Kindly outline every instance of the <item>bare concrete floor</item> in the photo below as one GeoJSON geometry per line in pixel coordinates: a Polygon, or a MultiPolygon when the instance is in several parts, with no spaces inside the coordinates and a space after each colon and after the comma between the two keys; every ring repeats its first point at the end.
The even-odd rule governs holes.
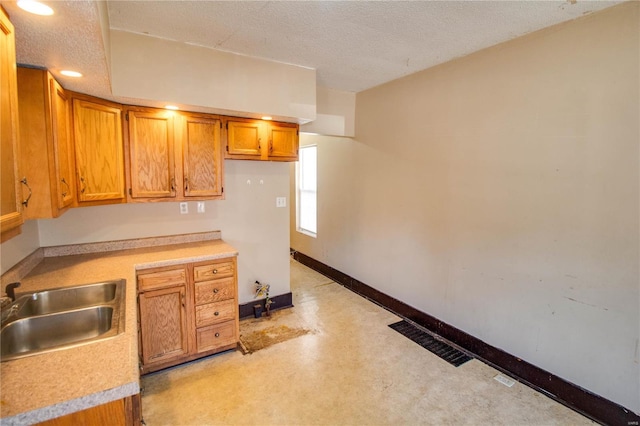
{"type": "Polygon", "coordinates": [[[271,317],[243,320],[240,325],[242,338],[253,350],[245,355],[240,351],[232,351],[146,376],[142,380],[144,391],[142,402],[144,420],[148,426],[163,425],[255,424],[272,425],[570,425],[594,424],[591,421],[543,395],[519,383],[510,388],[493,379],[497,371],[475,359],[456,368],[389,328],[388,324],[399,321],[398,317],[347,290],[323,276],[291,260],[291,285],[295,307],[272,313],[271,317]]]}

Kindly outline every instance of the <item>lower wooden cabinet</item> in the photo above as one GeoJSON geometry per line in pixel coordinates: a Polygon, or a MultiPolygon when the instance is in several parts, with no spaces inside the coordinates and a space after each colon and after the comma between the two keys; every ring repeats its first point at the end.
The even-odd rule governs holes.
{"type": "Polygon", "coordinates": [[[140,394],[136,394],[128,397],[100,405],[43,422],[36,424],[39,426],[64,426],[87,425],[108,425],[137,426],[142,424],[141,409],[141,401],[140,394]]]}
{"type": "Polygon", "coordinates": [[[186,296],[186,289],[184,285],[162,289],[143,292],[139,294],[139,308],[141,320],[140,329],[142,340],[142,363],[146,365],[178,359],[188,354],[188,336],[187,317],[185,300],[186,296]]]}
{"type": "Polygon", "coordinates": [[[139,271],[137,277],[138,287],[139,331],[141,374],[147,373],[236,347],[239,336],[239,319],[237,289],[237,263],[235,257],[139,271]]]}

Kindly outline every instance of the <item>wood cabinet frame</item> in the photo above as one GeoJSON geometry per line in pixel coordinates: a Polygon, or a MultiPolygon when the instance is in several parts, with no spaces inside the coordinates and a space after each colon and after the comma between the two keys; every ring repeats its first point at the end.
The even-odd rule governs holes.
{"type": "Polygon", "coordinates": [[[237,291],[237,258],[233,256],[219,259],[141,270],[137,272],[138,298],[138,316],[140,367],[142,375],[148,373],[223,351],[236,348],[239,340],[239,312],[237,291]],[[184,317],[187,322],[179,327],[186,332],[185,344],[186,350],[177,350],[170,354],[151,357],[146,350],[154,346],[156,342],[148,342],[151,337],[147,331],[146,302],[157,295],[161,297],[172,294],[184,295],[185,305],[184,317]],[[216,296],[196,300],[196,287],[199,283],[216,296]],[[222,343],[213,343],[219,338],[222,343]],[[218,303],[218,297],[223,299],[218,303]]]}
{"type": "Polygon", "coordinates": [[[126,154],[122,137],[122,105],[94,97],[73,92],[69,92],[72,102],[72,122],[76,172],[76,199],[73,207],[124,203],[126,202],[125,189],[125,174],[124,167],[126,154]],[[110,124],[114,127],[105,130],[105,135],[101,139],[104,151],[89,160],[95,162],[100,161],[100,167],[96,167],[102,172],[106,168],[114,173],[107,176],[102,173],[98,176],[92,176],[97,182],[92,182],[88,186],[87,175],[91,164],[84,164],[82,160],[85,155],[91,158],[91,154],[82,150],[88,146],[96,147],[92,142],[90,136],[81,131],[85,125],[95,131],[106,124],[110,124]],[[93,123],[80,123],[79,108],[91,108],[103,113],[107,118],[109,114],[113,115],[112,124],[103,119],[93,123]],[[80,141],[87,139],[86,147],[80,146],[80,141]],[[95,188],[95,192],[86,192],[87,188],[95,188]]]}
{"type": "Polygon", "coordinates": [[[217,115],[178,112],[153,108],[135,107],[126,107],[124,129],[126,161],[127,202],[182,201],[224,199],[222,137],[222,119],[217,115]]]}
{"type": "Polygon", "coordinates": [[[22,176],[26,178],[32,192],[29,202],[23,208],[24,220],[58,217],[74,204],[75,196],[75,164],[72,134],[71,103],[69,96],[48,71],[40,69],[18,67],[18,94],[19,98],[21,146],[20,153],[20,165],[22,176]]]}
{"type": "Polygon", "coordinates": [[[16,66],[15,35],[14,27],[4,9],[0,5],[0,90],[3,94],[0,112],[0,132],[2,152],[2,187],[0,191],[2,195],[2,207],[3,211],[0,215],[0,241],[3,242],[15,236],[20,234],[23,221],[22,210],[22,195],[18,163],[19,155],[19,137],[18,104],[16,66]],[[10,210],[5,211],[8,205],[10,210]]]}
{"type": "Polygon", "coordinates": [[[299,138],[299,125],[292,123],[287,123],[250,119],[226,117],[224,126],[226,143],[225,154],[225,159],[237,159],[271,161],[285,161],[289,162],[298,160],[299,138]]]}

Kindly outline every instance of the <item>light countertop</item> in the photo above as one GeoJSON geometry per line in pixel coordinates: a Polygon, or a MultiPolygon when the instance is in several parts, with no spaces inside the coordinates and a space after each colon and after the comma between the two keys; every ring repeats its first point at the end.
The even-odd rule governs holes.
{"type": "Polygon", "coordinates": [[[235,249],[220,239],[182,244],[55,257],[46,257],[23,279],[18,293],[125,278],[126,282],[125,332],[118,336],[77,347],[31,356],[0,363],[0,414],[3,424],[21,424],[41,421],[139,393],[136,284],[136,270],[229,257],[239,254],[235,249]]]}

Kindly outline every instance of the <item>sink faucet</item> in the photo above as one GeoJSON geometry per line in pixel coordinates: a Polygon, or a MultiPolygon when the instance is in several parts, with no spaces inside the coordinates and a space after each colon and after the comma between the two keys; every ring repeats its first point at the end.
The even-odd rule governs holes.
{"type": "Polygon", "coordinates": [[[16,288],[20,287],[21,283],[19,282],[15,282],[7,285],[5,289],[6,293],[9,298],[11,298],[12,302],[15,302],[16,298],[15,297],[15,288],[16,288]]]}

